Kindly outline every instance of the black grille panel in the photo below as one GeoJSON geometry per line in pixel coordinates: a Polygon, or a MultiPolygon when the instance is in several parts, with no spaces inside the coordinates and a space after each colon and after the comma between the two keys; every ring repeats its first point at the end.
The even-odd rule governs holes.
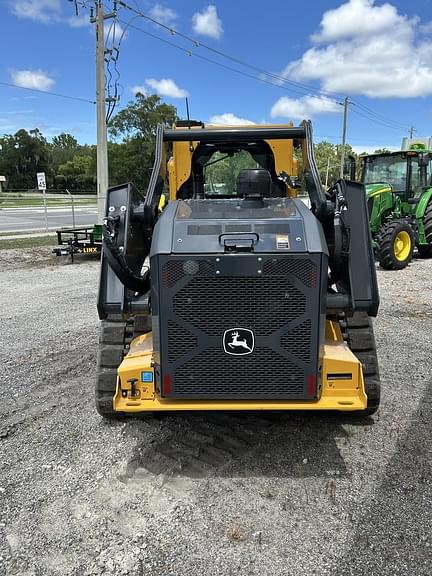
{"type": "Polygon", "coordinates": [[[178,260],[171,260],[164,265],[162,269],[162,288],[171,288],[186,275],[198,274],[200,276],[206,276],[214,273],[214,265],[211,261],[202,259],[190,258],[192,259],[178,260]]]}
{"type": "Polygon", "coordinates": [[[270,277],[219,277],[209,278],[193,277],[191,281],[174,296],[174,311],[177,316],[191,323],[198,329],[203,329],[207,333],[213,335],[219,335],[234,325],[253,329],[257,335],[268,335],[282,328],[289,322],[304,314],[306,302],[305,295],[286,279],[270,277]]]}
{"type": "Polygon", "coordinates": [[[312,325],[311,320],[308,320],[283,335],[281,339],[281,347],[285,349],[303,362],[307,363],[311,363],[311,349],[310,345],[312,333],[312,325]]]}
{"type": "Polygon", "coordinates": [[[320,286],[321,254],[300,255],[235,255],[204,257],[197,255],[171,256],[158,256],[159,263],[152,261],[152,268],[159,267],[158,308],[160,332],[160,348],[154,350],[160,354],[160,367],[157,371],[157,385],[162,397],[200,399],[283,399],[306,400],[316,398],[317,388],[319,323],[321,301],[320,286]],[[256,346],[252,352],[244,355],[231,355],[225,352],[223,342],[224,333],[238,328],[252,330],[256,346]],[[262,274],[253,275],[252,271],[262,269],[262,274]],[[255,263],[259,256],[262,260],[259,267],[255,263]]]}
{"type": "Polygon", "coordinates": [[[317,267],[313,261],[306,259],[270,259],[265,262],[264,269],[264,273],[267,274],[282,276],[287,276],[291,275],[300,279],[307,287],[315,287],[317,280],[317,267]]]}
{"type": "Polygon", "coordinates": [[[197,336],[191,333],[181,326],[172,321],[168,321],[168,358],[171,363],[177,361],[182,356],[196,349],[198,343],[197,336]]]}
{"type": "Polygon", "coordinates": [[[280,357],[275,351],[265,348],[256,349],[252,355],[240,357],[227,356],[221,348],[209,348],[188,362],[176,372],[176,379],[177,385],[175,395],[180,397],[185,396],[190,397],[208,395],[233,399],[238,398],[259,398],[264,396],[269,398],[300,397],[304,397],[304,374],[303,370],[285,358],[280,357]]]}

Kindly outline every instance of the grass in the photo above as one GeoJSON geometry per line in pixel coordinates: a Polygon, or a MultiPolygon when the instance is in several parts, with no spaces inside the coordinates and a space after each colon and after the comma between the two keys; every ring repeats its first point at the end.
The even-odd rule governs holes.
{"type": "Polygon", "coordinates": [[[9,249],[26,248],[30,248],[42,246],[53,246],[57,245],[57,236],[43,236],[23,238],[7,239],[0,239],[0,250],[9,249]]]}

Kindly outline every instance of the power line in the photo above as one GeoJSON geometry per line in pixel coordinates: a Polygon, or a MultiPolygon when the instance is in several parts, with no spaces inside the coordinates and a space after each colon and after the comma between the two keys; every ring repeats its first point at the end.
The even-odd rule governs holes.
{"type": "MultiPolygon", "coordinates": [[[[309,94],[313,92],[319,96],[333,99],[337,98],[341,99],[341,96],[333,94],[320,90],[308,85],[288,79],[284,76],[279,75],[240,59],[225,52],[212,47],[169,26],[144,13],[140,10],[129,5],[122,0],[119,0],[119,5],[129,10],[138,16],[168,31],[171,35],[180,37],[187,41],[197,48],[203,48],[219,56],[229,60],[234,63],[242,66],[254,71],[267,77],[271,78],[276,82],[265,82],[275,86],[279,84],[290,85],[297,89],[291,91],[303,94],[309,94]]],[[[253,77],[262,81],[264,80],[255,76],[253,77]]],[[[186,50],[182,46],[181,49],[186,50]]]]}
{"type": "MultiPolygon", "coordinates": [[[[119,5],[135,14],[135,18],[140,17],[162,28],[171,34],[182,38],[197,48],[203,48],[234,63],[247,68],[262,75],[261,77],[249,74],[193,52],[184,47],[169,41],[135,26],[130,26],[156,39],[185,52],[190,56],[194,56],[206,61],[242,75],[291,92],[303,95],[308,94],[315,98],[324,97],[336,102],[335,97],[342,101],[342,96],[324,91],[302,83],[289,80],[285,77],[268,71],[208,45],[173,28],[142,12],[139,7],[135,8],[129,5],[123,0],[119,0],[119,5]],[[310,92],[317,94],[314,97],[310,92]],[[267,78],[274,80],[269,82],[267,78]]],[[[369,115],[368,119],[390,128],[408,130],[409,126],[380,114],[368,107],[356,101],[351,101],[353,104],[361,108],[365,114],[369,115]],[[369,117],[373,116],[375,120],[369,117]]]]}
{"type": "MultiPolygon", "coordinates": [[[[206,62],[220,67],[243,76],[283,90],[303,95],[305,94],[294,89],[265,79],[241,70],[232,67],[197,53],[193,52],[187,48],[176,43],[163,38],[133,24],[129,23],[129,27],[138,31],[150,37],[177,49],[190,57],[194,57],[206,62]]],[[[120,24],[126,24],[124,20],[119,19],[120,24]]],[[[316,98],[315,96],[311,96],[316,98]]]]}
{"type": "Polygon", "coordinates": [[[4,82],[0,82],[0,85],[27,90],[30,91],[49,95],[72,100],[80,101],[92,104],[96,104],[96,102],[92,100],[80,97],[63,94],[35,88],[31,88],[10,83],[4,82]]]}
{"type": "Polygon", "coordinates": [[[410,129],[410,126],[401,122],[391,119],[375,111],[363,104],[356,101],[351,102],[356,106],[357,106],[366,113],[385,123],[394,125],[394,127],[406,130],[410,129]]]}
{"type": "Polygon", "coordinates": [[[397,126],[374,117],[366,114],[361,111],[351,108],[352,112],[363,118],[368,120],[371,122],[378,124],[387,128],[395,130],[399,132],[404,131],[406,131],[406,129],[400,126],[397,126]]]}

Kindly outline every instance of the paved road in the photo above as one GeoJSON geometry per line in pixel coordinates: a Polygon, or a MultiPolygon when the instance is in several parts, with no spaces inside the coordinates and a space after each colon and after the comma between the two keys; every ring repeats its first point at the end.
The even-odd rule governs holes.
{"type": "MultiPolygon", "coordinates": [[[[5,208],[0,210],[0,232],[16,232],[45,230],[45,216],[43,208],[5,208]]],[[[50,230],[55,230],[59,228],[72,226],[72,214],[70,208],[48,208],[48,226],[50,230]]],[[[75,207],[75,223],[77,226],[92,225],[96,222],[97,210],[96,206],[75,207]]]]}

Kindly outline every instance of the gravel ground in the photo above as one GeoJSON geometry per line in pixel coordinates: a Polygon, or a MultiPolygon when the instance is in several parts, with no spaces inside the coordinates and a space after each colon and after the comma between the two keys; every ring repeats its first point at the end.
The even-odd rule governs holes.
{"type": "Polygon", "coordinates": [[[432,436],[430,351],[432,344],[432,260],[415,260],[404,272],[378,272],[382,307],[375,323],[384,392],[379,415],[366,420],[344,415],[285,414],[281,415],[192,414],[106,423],[94,411],[93,394],[98,320],[95,305],[99,262],[85,259],[73,265],[52,261],[48,249],[38,249],[25,262],[20,251],[0,252],[1,381],[0,412],[0,574],[26,576],[55,575],[208,576],[389,575],[429,576],[432,572],[432,436]]]}

